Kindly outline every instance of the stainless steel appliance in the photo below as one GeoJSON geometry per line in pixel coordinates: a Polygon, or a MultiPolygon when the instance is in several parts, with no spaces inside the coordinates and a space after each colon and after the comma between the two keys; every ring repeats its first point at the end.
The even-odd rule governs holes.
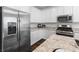
{"type": "Polygon", "coordinates": [[[44,24],[37,24],[37,27],[40,28],[45,28],[47,26],[44,24]]]}
{"type": "Polygon", "coordinates": [[[73,31],[71,27],[67,27],[67,25],[63,25],[59,26],[56,30],[56,34],[61,35],[70,36],[68,37],[73,37],[74,36],[73,31]]]}
{"type": "Polygon", "coordinates": [[[68,22],[66,23],[72,22],[72,16],[68,15],[60,15],[62,16],[58,16],[57,21],[60,22],[66,22],[64,23],[68,22]]]}
{"type": "Polygon", "coordinates": [[[19,52],[20,51],[24,52],[22,51],[30,51],[30,30],[29,21],[30,17],[29,13],[28,13],[21,11],[6,7],[0,7],[0,51],[4,51],[2,52],[7,51],[12,51],[10,52],[14,51],[18,52],[17,51],[19,52]]]}

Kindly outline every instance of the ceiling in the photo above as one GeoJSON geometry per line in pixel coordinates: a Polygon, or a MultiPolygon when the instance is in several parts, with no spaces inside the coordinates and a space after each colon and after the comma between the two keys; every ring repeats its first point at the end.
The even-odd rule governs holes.
{"type": "Polygon", "coordinates": [[[35,7],[42,10],[45,9],[50,8],[55,6],[33,6],[35,7]]]}

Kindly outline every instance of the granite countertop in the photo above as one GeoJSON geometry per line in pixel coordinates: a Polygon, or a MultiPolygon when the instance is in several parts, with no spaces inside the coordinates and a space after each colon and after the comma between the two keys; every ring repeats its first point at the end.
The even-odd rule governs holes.
{"type": "Polygon", "coordinates": [[[59,48],[64,49],[65,52],[79,52],[79,48],[74,39],[75,38],[69,37],[58,35],[55,34],[54,36],[54,34],[52,35],[43,43],[34,50],[32,51],[35,52],[51,52],[55,50],[53,49],[59,48]]]}

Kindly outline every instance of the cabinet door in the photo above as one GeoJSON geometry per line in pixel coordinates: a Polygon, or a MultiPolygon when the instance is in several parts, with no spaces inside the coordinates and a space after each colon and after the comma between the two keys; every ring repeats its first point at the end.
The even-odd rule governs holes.
{"type": "Polygon", "coordinates": [[[42,22],[41,15],[41,11],[38,9],[34,7],[31,7],[30,15],[31,13],[30,20],[32,22],[42,22]]]}
{"type": "Polygon", "coordinates": [[[48,30],[44,29],[39,29],[41,30],[34,31],[32,32],[31,30],[31,45],[32,45],[38,41],[43,38],[46,39],[48,39],[51,35],[55,34],[55,31],[48,30]]]}
{"type": "Polygon", "coordinates": [[[51,21],[53,22],[57,22],[57,8],[53,8],[51,14],[52,12],[51,21]]]}
{"type": "Polygon", "coordinates": [[[57,16],[60,16],[64,14],[64,7],[62,6],[63,7],[58,7],[57,10],[57,16]]]}
{"type": "Polygon", "coordinates": [[[49,8],[51,9],[46,9],[42,11],[42,19],[45,20],[41,22],[57,22],[57,8],[49,8]]]}
{"type": "Polygon", "coordinates": [[[44,33],[44,39],[48,39],[51,35],[55,34],[55,31],[51,30],[53,31],[49,30],[44,30],[45,35],[44,33]]]}
{"type": "Polygon", "coordinates": [[[64,9],[64,13],[63,11],[64,15],[72,15],[72,6],[65,6],[63,7],[64,9]]]}
{"type": "Polygon", "coordinates": [[[45,31],[40,29],[39,31],[37,28],[37,31],[33,31],[33,33],[31,30],[31,45],[35,43],[41,39],[44,38],[45,32],[45,31]]]}
{"type": "Polygon", "coordinates": [[[74,33],[74,38],[78,40],[79,40],[79,33],[74,33]]]}
{"type": "Polygon", "coordinates": [[[52,16],[52,9],[45,9],[47,10],[43,10],[42,13],[42,17],[43,21],[41,22],[52,22],[53,21],[52,16]]]}
{"type": "Polygon", "coordinates": [[[75,6],[74,8],[73,6],[73,22],[79,22],[79,6],[75,6]]]}

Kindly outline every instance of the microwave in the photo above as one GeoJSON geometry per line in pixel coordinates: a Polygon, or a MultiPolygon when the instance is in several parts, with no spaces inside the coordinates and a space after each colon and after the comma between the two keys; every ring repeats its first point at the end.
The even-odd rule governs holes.
{"type": "Polygon", "coordinates": [[[60,22],[72,22],[72,16],[66,15],[61,15],[63,16],[58,16],[57,21],[60,22]]]}

